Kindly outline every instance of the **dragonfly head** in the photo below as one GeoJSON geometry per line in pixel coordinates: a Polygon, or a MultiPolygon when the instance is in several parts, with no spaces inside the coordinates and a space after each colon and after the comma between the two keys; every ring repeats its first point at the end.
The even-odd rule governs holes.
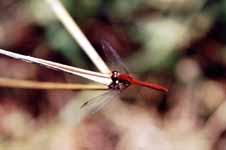
{"type": "Polygon", "coordinates": [[[118,81],[119,73],[118,71],[112,71],[112,73],[111,78],[113,82],[117,82],[118,81]]]}
{"type": "Polygon", "coordinates": [[[117,71],[112,71],[112,75],[111,76],[112,82],[109,86],[110,89],[116,90],[120,90],[125,88],[129,86],[130,84],[130,80],[127,80],[127,77],[125,80],[120,78],[122,76],[120,75],[124,76],[124,74],[121,74],[117,71]]]}

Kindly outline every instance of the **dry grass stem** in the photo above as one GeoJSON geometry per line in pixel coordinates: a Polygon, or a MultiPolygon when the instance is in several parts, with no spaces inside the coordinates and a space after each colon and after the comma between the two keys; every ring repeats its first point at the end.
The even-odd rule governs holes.
{"type": "Polygon", "coordinates": [[[92,61],[99,70],[100,72],[105,73],[110,73],[110,70],[102,59],[98,54],[86,37],[83,33],[79,27],[75,22],[62,4],[59,0],[46,0],[49,5],[58,18],[75,40],[81,47],[92,61]]]}
{"type": "Polygon", "coordinates": [[[108,85],[111,83],[110,75],[106,74],[104,74],[97,72],[87,70],[70,66],[61,64],[59,63],[54,62],[29,56],[27,56],[11,52],[1,49],[0,50],[0,54],[11,57],[17,59],[25,61],[30,63],[34,63],[42,65],[52,69],[61,71],[66,72],[71,74],[80,76],[103,84],[108,85]]]}
{"type": "Polygon", "coordinates": [[[12,79],[4,78],[0,78],[0,87],[9,88],[14,88],[31,89],[35,89],[52,90],[104,90],[108,89],[107,86],[94,84],[72,84],[62,83],[44,82],[32,81],[22,80],[12,79]]]}

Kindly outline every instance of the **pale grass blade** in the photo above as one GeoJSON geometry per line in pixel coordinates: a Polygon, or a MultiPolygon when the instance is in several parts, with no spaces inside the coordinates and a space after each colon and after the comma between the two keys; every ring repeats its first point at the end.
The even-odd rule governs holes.
{"type": "Polygon", "coordinates": [[[102,59],[98,54],[94,48],[83,33],[79,27],[76,23],[72,18],[63,5],[59,0],[46,0],[55,14],[68,31],[72,36],[75,40],[81,47],[92,61],[96,67],[100,70],[100,72],[108,74],[109,73],[111,73],[110,69],[108,67],[102,59]]]}
{"type": "Polygon", "coordinates": [[[41,59],[29,56],[27,56],[11,52],[1,49],[0,50],[0,54],[4,55],[17,59],[25,61],[30,63],[34,63],[45,66],[52,69],[62,71],[68,73],[86,78],[93,81],[98,82],[105,85],[109,85],[111,82],[110,74],[104,74],[96,72],[83,69],[70,66],[54,62],[41,59]]]}

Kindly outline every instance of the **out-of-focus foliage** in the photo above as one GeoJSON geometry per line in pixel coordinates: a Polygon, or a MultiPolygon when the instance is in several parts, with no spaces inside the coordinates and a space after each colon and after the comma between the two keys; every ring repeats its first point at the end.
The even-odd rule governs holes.
{"type": "MultiPolygon", "coordinates": [[[[76,21],[101,56],[107,61],[101,46],[101,40],[106,40],[112,45],[132,72],[142,79],[165,85],[169,88],[169,93],[164,94],[144,88],[131,87],[122,94],[122,101],[117,97],[98,113],[91,115],[80,109],[81,104],[102,92],[80,91],[53,91],[12,89],[0,88],[0,150],[25,150],[44,149],[48,150],[55,149],[75,150],[86,149],[127,150],[150,149],[173,150],[208,150],[212,149],[221,150],[225,149],[226,109],[226,31],[226,0],[214,1],[210,0],[71,0],[62,0],[62,2],[76,21]]],[[[97,70],[85,54],[60,23],[52,12],[46,1],[34,0],[1,0],[0,5],[0,48],[15,52],[92,70],[97,70]]],[[[43,67],[0,56],[0,77],[5,77],[23,79],[60,82],[72,80],[77,83],[83,82],[82,78],[69,76],[43,67]]]]}

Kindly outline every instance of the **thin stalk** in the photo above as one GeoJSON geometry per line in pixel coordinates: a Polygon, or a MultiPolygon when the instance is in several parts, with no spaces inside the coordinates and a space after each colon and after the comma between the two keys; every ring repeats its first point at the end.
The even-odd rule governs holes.
{"type": "Polygon", "coordinates": [[[59,63],[54,62],[41,59],[29,56],[27,56],[11,52],[1,49],[0,50],[0,54],[11,57],[17,59],[25,61],[30,63],[34,63],[45,66],[52,69],[61,71],[66,72],[71,74],[80,76],[103,84],[108,85],[111,83],[110,75],[108,74],[104,74],[96,72],[83,69],[70,66],[61,64],[59,63]]]}
{"type": "Polygon", "coordinates": [[[21,80],[5,78],[0,78],[0,87],[9,88],[15,88],[30,89],[34,89],[51,90],[104,90],[108,89],[107,86],[102,85],[88,84],[75,84],[61,83],[45,82],[31,81],[25,80],[21,80]]]}
{"type": "Polygon", "coordinates": [[[72,36],[74,39],[81,47],[92,61],[99,70],[100,72],[105,73],[110,73],[110,70],[102,59],[98,54],[86,37],[81,30],[74,20],[72,18],[63,5],[59,0],[46,0],[49,5],[55,14],[67,30],[72,36]]]}

